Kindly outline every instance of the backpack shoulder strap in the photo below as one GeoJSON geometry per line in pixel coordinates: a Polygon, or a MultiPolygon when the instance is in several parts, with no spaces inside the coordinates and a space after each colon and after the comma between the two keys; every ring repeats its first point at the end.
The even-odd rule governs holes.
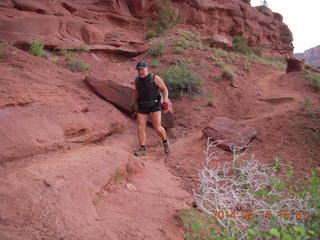
{"type": "Polygon", "coordinates": [[[155,85],[155,77],[159,75],[155,74],[152,74],[152,81],[155,85]]]}

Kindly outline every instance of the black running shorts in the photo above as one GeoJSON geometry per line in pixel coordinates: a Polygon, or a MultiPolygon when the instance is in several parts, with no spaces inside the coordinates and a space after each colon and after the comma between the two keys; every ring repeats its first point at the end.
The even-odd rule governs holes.
{"type": "Polygon", "coordinates": [[[156,103],[154,106],[148,107],[143,107],[138,105],[137,113],[146,114],[150,114],[148,113],[154,112],[161,111],[161,103],[160,102],[156,103]]]}

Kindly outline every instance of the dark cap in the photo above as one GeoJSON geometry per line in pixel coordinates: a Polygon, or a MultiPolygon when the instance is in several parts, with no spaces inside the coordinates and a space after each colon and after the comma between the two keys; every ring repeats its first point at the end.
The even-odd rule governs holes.
{"type": "Polygon", "coordinates": [[[147,67],[147,63],[143,61],[137,63],[136,68],[137,70],[141,70],[147,67]]]}

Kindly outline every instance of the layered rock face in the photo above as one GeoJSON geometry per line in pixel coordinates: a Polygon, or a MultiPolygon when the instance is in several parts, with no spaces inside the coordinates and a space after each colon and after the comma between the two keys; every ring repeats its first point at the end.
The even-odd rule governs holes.
{"type": "MultiPolygon", "coordinates": [[[[35,38],[44,42],[47,47],[67,46],[75,48],[84,43],[91,45],[96,49],[114,52],[127,53],[132,56],[137,55],[146,50],[144,35],[145,27],[145,18],[150,16],[155,7],[156,0],[112,0],[108,1],[80,0],[73,1],[69,0],[64,1],[38,0],[34,1],[20,0],[7,0],[0,3],[0,40],[21,44],[26,44],[35,38]]],[[[287,25],[282,22],[281,14],[271,12],[267,7],[262,9],[250,7],[250,1],[234,0],[227,1],[217,0],[172,0],[174,6],[181,15],[181,23],[192,29],[196,29],[204,35],[219,34],[231,40],[233,36],[243,36],[248,39],[248,43],[252,48],[261,48],[263,53],[277,55],[291,55],[293,50],[292,41],[292,35],[287,25]]]]}
{"type": "Polygon", "coordinates": [[[320,67],[320,44],[319,46],[306,50],[304,53],[296,54],[295,55],[304,59],[305,59],[306,64],[312,65],[315,66],[320,67]]]}
{"type": "Polygon", "coordinates": [[[179,10],[182,14],[184,23],[203,29],[204,34],[220,34],[230,38],[234,36],[244,36],[248,41],[248,45],[254,48],[261,48],[264,54],[281,55],[291,55],[293,49],[292,40],[293,42],[292,34],[287,25],[282,22],[283,18],[279,13],[273,13],[270,9],[266,8],[259,9],[259,7],[254,8],[247,4],[251,1],[242,1],[234,0],[230,1],[212,0],[202,1],[186,0],[184,1],[175,1],[179,10]]]}

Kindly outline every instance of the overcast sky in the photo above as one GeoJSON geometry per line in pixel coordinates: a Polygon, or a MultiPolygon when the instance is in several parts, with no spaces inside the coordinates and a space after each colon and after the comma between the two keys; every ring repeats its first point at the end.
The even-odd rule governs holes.
{"type": "MultiPolygon", "coordinates": [[[[283,20],[289,27],[293,35],[294,53],[304,52],[306,50],[316,46],[320,45],[320,0],[303,0],[305,1],[297,0],[267,0],[268,6],[273,12],[278,12],[283,16],[284,20],[283,20]]],[[[251,5],[254,6],[261,5],[261,0],[251,0],[251,5]]]]}

